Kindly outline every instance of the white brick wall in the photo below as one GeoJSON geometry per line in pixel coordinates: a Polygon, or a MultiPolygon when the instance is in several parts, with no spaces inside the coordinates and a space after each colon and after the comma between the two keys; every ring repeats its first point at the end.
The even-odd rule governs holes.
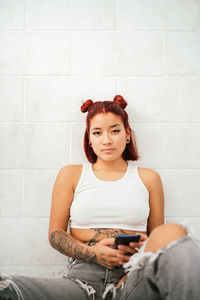
{"type": "Polygon", "coordinates": [[[196,231],[200,230],[200,193],[199,189],[200,167],[200,100],[200,1],[190,0],[148,0],[10,0],[0,0],[0,181],[0,271],[12,274],[47,276],[60,276],[66,268],[67,258],[51,248],[48,242],[48,230],[52,188],[58,171],[61,167],[70,163],[87,162],[83,149],[83,138],[86,115],[81,113],[80,108],[82,101],[90,98],[94,100],[112,100],[116,94],[122,94],[128,102],[127,110],[132,127],[135,131],[140,155],[139,166],[155,169],[161,175],[165,194],[165,209],[166,221],[186,221],[194,227],[196,231]]]}

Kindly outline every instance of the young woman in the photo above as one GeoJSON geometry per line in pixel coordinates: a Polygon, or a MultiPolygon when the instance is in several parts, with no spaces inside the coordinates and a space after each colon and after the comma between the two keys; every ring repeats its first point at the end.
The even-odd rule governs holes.
{"type": "Polygon", "coordinates": [[[80,106],[82,112],[88,112],[86,122],[86,129],[84,139],[84,149],[89,162],[81,165],[67,165],[60,169],[53,188],[49,232],[49,241],[51,246],[63,254],[71,258],[66,274],[61,278],[38,278],[21,276],[3,277],[0,286],[0,295],[10,295],[10,299],[67,299],[71,300],[88,299],[153,299],[199,299],[200,287],[200,268],[196,262],[200,259],[200,242],[189,234],[187,230],[180,224],[164,224],[164,195],[160,176],[156,171],[146,168],[138,168],[134,162],[139,159],[134,132],[130,127],[127,114],[125,110],[127,103],[122,96],[118,95],[111,101],[97,101],[88,100],[80,106]],[[139,233],[141,237],[140,242],[132,242],[127,245],[120,245],[115,249],[115,235],[127,235],[139,233]]]}

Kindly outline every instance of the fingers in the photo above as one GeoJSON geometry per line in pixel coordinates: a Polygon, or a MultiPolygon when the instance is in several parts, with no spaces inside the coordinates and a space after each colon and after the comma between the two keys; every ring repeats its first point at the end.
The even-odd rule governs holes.
{"type": "Polygon", "coordinates": [[[143,242],[137,242],[139,243],[133,242],[132,241],[129,245],[129,247],[137,250],[143,245],[143,242]]]}
{"type": "Polygon", "coordinates": [[[124,265],[125,263],[129,261],[130,257],[130,255],[128,255],[118,254],[118,258],[120,259],[119,263],[120,265],[124,265]]]}
{"type": "Polygon", "coordinates": [[[115,256],[109,256],[102,253],[100,255],[100,264],[110,269],[111,269],[117,266],[118,264],[119,266],[120,260],[115,253],[115,256]]]}
{"type": "Polygon", "coordinates": [[[122,245],[118,245],[118,250],[121,252],[119,253],[126,254],[124,253],[131,255],[137,252],[139,248],[139,247],[138,243],[131,242],[129,245],[130,246],[122,245]]]}
{"type": "Polygon", "coordinates": [[[99,242],[101,245],[108,246],[114,246],[115,242],[115,238],[106,238],[104,239],[99,242]]]}
{"type": "Polygon", "coordinates": [[[147,238],[144,234],[141,238],[140,242],[136,243],[137,242],[131,242],[128,246],[120,244],[117,249],[112,249],[114,248],[109,246],[114,246],[115,242],[115,238],[107,238],[102,240],[92,247],[94,247],[98,248],[99,265],[100,264],[107,268],[112,269],[118,265],[122,265],[129,261],[131,255],[132,255],[138,252],[139,248],[142,246],[143,242],[142,241],[147,238]]]}
{"type": "Polygon", "coordinates": [[[119,251],[118,249],[114,249],[111,247],[110,246],[114,245],[115,240],[114,238],[110,238],[108,239],[104,239],[99,242],[95,245],[93,246],[96,250],[97,255],[99,264],[110,269],[112,269],[118,265],[119,265],[120,260],[117,256],[117,255],[119,251]]]}
{"type": "Polygon", "coordinates": [[[129,246],[124,245],[120,244],[117,249],[113,249],[115,244],[115,238],[106,238],[102,240],[95,245],[93,247],[97,248],[98,258],[98,262],[105,267],[112,269],[118,265],[123,265],[127,262],[129,261],[131,255],[132,255],[138,252],[139,248],[143,245],[144,241],[146,241],[147,237],[145,234],[138,233],[142,236],[139,242],[133,242],[129,243],[129,246]]]}
{"type": "Polygon", "coordinates": [[[140,242],[143,242],[148,238],[146,234],[141,233],[137,233],[141,235],[140,242]]]}

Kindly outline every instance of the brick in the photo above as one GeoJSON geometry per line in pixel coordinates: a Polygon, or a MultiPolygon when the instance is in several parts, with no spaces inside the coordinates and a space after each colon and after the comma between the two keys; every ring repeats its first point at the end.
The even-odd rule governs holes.
{"type": "Polygon", "coordinates": [[[18,169],[22,168],[27,169],[35,169],[40,168],[44,169],[49,168],[58,168],[64,164],[66,164],[68,160],[69,142],[69,134],[67,125],[57,124],[2,124],[0,127],[1,136],[0,141],[1,154],[0,167],[3,168],[18,169]]]}
{"type": "Polygon", "coordinates": [[[117,10],[117,29],[120,30],[192,30],[200,30],[200,1],[180,0],[175,0],[177,1],[169,0],[168,1],[162,0],[148,0],[150,1],[142,0],[116,0],[117,10]]]}
{"type": "Polygon", "coordinates": [[[156,32],[80,32],[82,33],[77,32],[72,34],[71,55],[71,66],[72,74],[96,75],[143,75],[160,75],[162,72],[162,61],[163,41],[163,37],[162,33],[156,32]]]}
{"type": "Polygon", "coordinates": [[[27,11],[27,28],[36,30],[40,29],[47,30],[112,30],[115,28],[115,0],[92,0],[94,1],[86,0],[83,1],[79,0],[56,0],[58,1],[50,0],[47,1],[43,0],[29,0],[26,5],[27,11]]]}
{"type": "Polygon", "coordinates": [[[69,34],[56,33],[48,32],[0,32],[0,40],[3,46],[0,47],[0,74],[7,75],[27,75],[31,74],[42,75],[50,75],[54,74],[58,75],[69,74],[69,34]]]}

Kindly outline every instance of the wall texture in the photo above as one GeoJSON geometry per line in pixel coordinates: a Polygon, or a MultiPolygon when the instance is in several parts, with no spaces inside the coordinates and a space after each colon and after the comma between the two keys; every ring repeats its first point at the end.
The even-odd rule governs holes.
{"type": "Polygon", "coordinates": [[[138,166],[155,169],[161,175],[165,194],[165,209],[166,221],[186,221],[194,227],[196,231],[200,230],[200,192],[199,188],[200,168],[200,34],[200,0],[69,0],[0,0],[0,195],[0,271],[11,274],[16,273],[25,275],[52,276],[60,276],[66,268],[67,258],[52,248],[48,242],[48,228],[52,188],[59,169],[68,164],[78,164],[87,161],[83,149],[83,137],[86,115],[81,113],[80,108],[83,100],[112,100],[116,94],[121,94],[128,102],[127,110],[132,127],[135,131],[141,159],[137,162],[138,166]]]}

